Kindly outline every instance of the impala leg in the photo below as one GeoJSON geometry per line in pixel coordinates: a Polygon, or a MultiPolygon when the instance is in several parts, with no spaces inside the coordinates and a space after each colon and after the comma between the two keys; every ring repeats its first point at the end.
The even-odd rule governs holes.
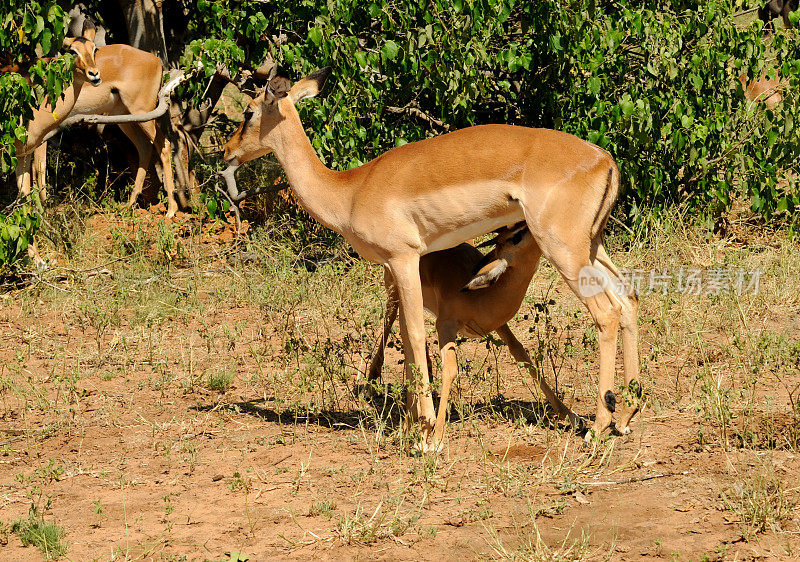
{"type": "Polygon", "coordinates": [[[31,164],[33,156],[33,153],[29,153],[18,157],[16,169],[16,178],[19,195],[26,196],[30,195],[32,182],[31,175],[31,164]]]}
{"type": "Polygon", "coordinates": [[[614,381],[616,348],[622,307],[618,299],[602,290],[595,294],[581,286],[581,277],[586,266],[600,267],[600,262],[590,259],[589,252],[592,244],[583,245],[579,239],[570,240],[568,236],[553,231],[550,238],[544,239],[545,244],[539,242],[544,254],[560,273],[575,294],[587,308],[593,319],[598,330],[599,360],[598,396],[595,422],[586,436],[587,442],[594,436],[598,437],[612,424],[612,414],[616,408],[616,397],[613,390],[614,381]]]}
{"type": "Polygon", "coordinates": [[[132,141],[136,148],[139,156],[139,161],[133,189],[128,202],[128,207],[133,207],[142,191],[146,175],[147,169],[149,166],[153,151],[153,146],[140,126],[136,123],[123,123],[118,125],[125,135],[132,141]]]}
{"type": "MultiPolygon", "coordinates": [[[[640,365],[638,347],[638,298],[633,288],[626,288],[625,292],[620,297],[621,310],[620,323],[622,335],[624,378],[625,386],[622,393],[623,405],[618,427],[623,434],[630,434],[629,421],[639,411],[642,394],[642,388],[639,382],[639,373],[640,365]]],[[[598,248],[596,261],[620,282],[620,288],[624,286],[622,276],[618,270],[611,261],[601,244],[598,248]]]]}
{"type": "Polygon", "coordinates": [[[33,186],[35,186],[38,192],[40,204],[43,205],[47,196],[46,169],[47,159],[47,143],[45,142],[36,148],[33,154],[33,162],[32,166],[33,180],[33,186]]]}
{"type": "Polygon", "coordinates": [[[391,279],[391,276],[387,269],[385,272],[385,282],[388,295],[382,333],[376,341],[368,371],[368,380],[371,382],[380,381],[382,368],[384,363],[385,354],[385,350],[392,327],[396,319],[398,312],[398,299],[396,290],[391,279]]]}
{"type": "Polygon", "coordinates": [[[522,363],[537,383],[548,402],[555,412],[558,419],[563,420],[567,420],[574,428],[579,429],[583,428],[584,424],[584,420],[572,412],[559,398],[546,382],[539,371],[535,369],[529,355],[521,343],[512,332],[506,323],[495,331],[507,345],[511,354],[518,363],[522,363]]]}
{"type": "Polygon", "coordinates": [[[586,441],[590,440],[593,436],[597,437],[611,425],[612,415],[616,408],[616,397],[613,391],[615,370],[615,360],[620,318],[620,310],[618,305],[614,302],[604,292],[585,299],[584,302],[595,322],[598,332],[600,363],[598,385],[598,395],[596,419],[591,431],[586,436],[586,441]]]}
{"type": "MultiPolygon", "coordinates": [[[[173,170],[171,163],[171,143],[157,127],[154,122],[150,122],[155,133],[153,140],[154,146],[158,152],[163,169],[163,181],[165,190],[167,194],[168,206],[167,218],[173,217],[178,210],[178,204],[176,200],[176,193],[173,170]]],[[[184,207],[189,204],[182,189],[179,196],[184,207]]]]}
{"type": "Polygon", "coordinates": [[[405,421],[405,430],[410,429],[410,422],[417,422],[421,431],[423,453],[429,449],[428,443],[434,426],[435,416],[425,355],[425,334],[422,291],[419,273],[419,255],[415,253],[392,260],[388,264],[398,295],[400,306],[400,325],[405,357],[405,382],[407,386],[406,404],[409,418],[405,421]]]}
{"type": "Polygon", "coordinates": [[[453,382],[457,375],[458,369],[457,365],[456,348],[457,326],[451,321],[437,323],[437,327],[442,365],[442,384],[436,421],[431,445],[434,451],[438,451],[443,443],[447,414],[449,410],[449,395],[453,382]]]}

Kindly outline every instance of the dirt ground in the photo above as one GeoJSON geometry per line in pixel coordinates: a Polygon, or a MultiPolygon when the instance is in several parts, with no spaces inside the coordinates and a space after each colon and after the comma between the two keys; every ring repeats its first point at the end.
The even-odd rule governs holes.
{"type": "MultiPolygon", "coordinates": [[[[380,269],[346,257],[326,263],[275,253],[275,236],[256,233],[243,253],[232,254],[227,227],[183,217],[166,224],[155,210],[123,218],[110,214],[94,215],[71,252],[50,248],[51,269],[38,280],[0,294],[0,559],[35,560],[45,556],[35,545],[25,546],[13,523],[28,518],[32,504],[43,521],[62,527],[66,558],[74,560],[471,559],[590,560],[792,560],[800,557],[798,425],[799,334],[796,243],[779,236],[739,243],[675,229],[650,234],[647,241],[610,243],[617,264],[630,268],[727,265],[765,271],[759,296],[643,294],[640,319],[642,378],[649,401],[628,436],[609,436],[590,447],[566,428],[553,427],[541,416],[544,406],[530,379],[494,341],[466,341],[460,345],[460,371],[444,449],[438,456],[415,456],[402,433],[391,395],[368,402],[357,394],[381,320],[383,292],[380,269]]],[[[574,410],[590,418],[596,400],[596,336],[587,315],[551,269],[544,265],[512,327],[574,410]]],[[[384,381],[400,380],[399,343],[388,350],[384,381]]]]}

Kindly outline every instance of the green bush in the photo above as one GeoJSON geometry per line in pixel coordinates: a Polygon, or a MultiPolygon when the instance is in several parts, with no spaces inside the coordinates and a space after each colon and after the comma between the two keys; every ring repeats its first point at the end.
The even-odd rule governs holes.
{"type": "Polygon", "coordinates": [[[265,5],[244,3],[229,9],[218,3],[199,2],[220,23],[211,31],[224,41],[210,44],[195,43],[185,62],[201,60],[210,71],[218,59],[229,65],[263,55],[237,39],[241,33],[253,38],[249,44],[265,45],[267,34],[278,40],[272,53],[294,80],[322,65],[334,67],[332,83],[323,99],[300,108],[305,122],[313,131],[312,142],[327,164],[340,169],[358,165],[395,146],[472,124],[502,122],[562,129],[609,149],[621,165],[627,207],[634,215],[641,206],[658,207],[684,201],[705,211],[719,212],[729,208],[735,193],[750,198],[753,210],[768,218],[794,212],[800,202],[796,185],[800,139],[794,125],[798,117],[797,91],[800,74],[800,41],[793,31],[778,30],[773,39],[764,41],[760,20],[749,24],[734,15],[742,7],[725,0],[703,2],[602,1],[590,0],[520,2],[513,0],[441,0],[433,2],[331,0],[324,2],[290,1],[265,5]],[[757,77],[765,70],[786,80],[785,102],[772,112],[745,100],[738,76],[757,77]]]}
{"type": "Polygon", "coordinates": [[[16,272],[19,266],[24,263],[27,256],[26,253],[40,225],[41,219],[39,214],[32,209],[31,205],[23,205],[16,208],[7,215],[0,212],[0,275],[5,275],[16,272]]]}

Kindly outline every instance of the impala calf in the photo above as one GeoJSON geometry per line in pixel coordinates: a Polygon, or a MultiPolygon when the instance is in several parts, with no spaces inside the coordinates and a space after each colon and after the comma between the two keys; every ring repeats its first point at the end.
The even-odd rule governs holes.
{"type": "MultiPolygon", "coordinates": [[[[162,67],[158,58],[151,54],[126,45],[116,44],[98,48],[91,42],[94,36],[94,25],[87,19],[82,37],[69,40],[70,49],[76,61],[76,69],[82,69],[81,73],[76,72],[76,79],[54,106],[46,105],[34,110],[33,119],[27,123],[28,139],[25,145],[18,143],[16,147],[18,156],[17,179],[20,192],[27,195],[31,189],[31,160],[38,147],[37,169],[43,166],[41,145],[48,135],[69,117],[80,114],[124,115],[146,113],[156,108],[162,77],[162,67]],[[87,79],[92,86],[86,86],[87,79]]],[[[157,150],[163,172],[163,182],[168,198],[168,217],[173,216],[178,209],[170,160],[170,144],[158,127],[155,120],[144,122],[120,123],[120,128],[136,147],[139,157],[138,169],[128,205],[132,207],[142,190],[146,174],[154,149],[157,150]]],[[[186,204],[180,192],[181,203],[186,204]]]]}
{"type": "MultiPolygon", "coordinates": [[[[451,385],[457,375],[456,340],[458,333],[473,337],[484,337],[494,330],[507,345],[516,362],[524,364],[534,378],[559,419],[568,421],[578,429],[584,424],[558,397],[535,368],[528,354],[507,324],[517,313],[539,262],[542,253],[524,222],[501,231],[496,238],[497,246],[485,256],[474,246],[464,243],[452,248],[424,255],[420,260],[420,273],[424,307],[435,316],[443,370],[440,399],[433,439],[434,443],[442,444],[451,385]]],[[[398,306],[391,276],[387,270],[384,274],[388,297],[383,332],[376,343],[368,373],[371,381],[379,380],[384,360],[384,349],[392,326],[397,316],[398,306]]]]}
{"type": "MultiPolygon", "coordinates": [[[[400,328],[405,356],[405,375],[409,390],[406,399],[409,416],[419,424],[423,450],[437,447],[433,435],[435,416],[426,361],[420,256],[449,248],[487,232],[524,221],[543,256],[554,266],[588,309],[598,327],[600,370],[596,419],[589,437],[607,429],[612,421],[616,345],[620,323],[623,329],[625,383],[633,388],[638,375],[636,316],[631,295],[619,295],[608,287],[595,294],[580,294],[580,275],[587,267],[619,278],[619,273],[602,248],[602,233],[618,194],[620,174],[611,156],[603,149],[564,132],[504,125],[475,126],[396,148],[357,168],[339,172],[328,169],[316,156],[300,121],[295,104],[318,93],[331,69],[320,70],[290,86],[289,80],[276,76],[248,106],[244,121],[224,147],[228,168],[223,172],[230,194],[238,196],[234,173],[241,164],[272,152],[281,164],[301,206],[323,225],[340,233],[363,258],[386,266],[399,302],[400,328]]],[[[620,428],[627,433],[630,419],[638,409],[637,399],[623,405],[620,428]]]]}

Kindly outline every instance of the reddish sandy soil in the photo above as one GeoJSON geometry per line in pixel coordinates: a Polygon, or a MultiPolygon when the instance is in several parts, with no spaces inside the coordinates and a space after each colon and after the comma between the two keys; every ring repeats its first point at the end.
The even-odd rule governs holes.
{"type": "MultiPolygon", "coordinates": [[[[702,418],[698,355],[718,373],[728,368],[730,335],[724,326],[706,328],[702,336],[684,328],[676,347],[651,354],[663,334],[652,307],[642,304],[643,379],[652,398],[628,437],[610,437],[593,449],[583,449],[581,437],[536,421],[539,404],[505,350],[490,352],[482,342],[463,343],[460,354],[472,361],[473,376],[460,379],[444,449],[436,458],[411,456],[393,417],[380,416],[380,407],[352,397],[353,380],[328,379],[307,359],[287,360],[287,328],[255,298],[231,297],[224,291],[246,279],[264,282],[245,265],[230,265],[222,258],[206,262],[190,288],[183,267],[172,267],[168,282],[157,281],[160,293],[141,295],[157,282],[124,280],[126,261],[106,265],[108,274],[69,273],[51,278],[52,287],[26,288],[6,293],[0,306],[0,464],[0,559],[37,560],[43,555],[7,529],[10,523],[27,516],[31,503],[51,503],[44,520],[63,526],[69,560],[228,560],[234,551],[256,559],[395,559],[448,560],[482,558],[565,559],[791,560],[800,555],[800,514],[792,506],[797,495],[800,460],[792,446],[739,447],[735,436],[747,423],[768,424],[774,435],[785,437],[796,419],[788,416],[785,378],[766,379],[754,394],[773,397],[776,416],[759,411],[745,419],[738,394],[727,449],[719,426],[702,418]],[[758,490],[764,478],[778,485],[789,506],[783,517],[757,533],[729,503],[744,486],[758,490]],[[88,305],[107,308],[112,288],[116,295],[115,320],[103,328],[88,305]],[[228,368],[236,377],[225,390],[209,390],[208,376],[228,368]],[[706,343],[701,355],[692,346],[701,336],[706,343]]],[[[587,327],[585,315],[567,325],[562,316],[557,320],[581,349],[561,365],[559,383],[568,403],[583,416],[592,415],[596,359],[580,342],[587,327]]],[[[302,310],[287,317],[308,350],[328,334],[335,345],[353,330],[336,319],[353,305],[345,302],[326,320],[302,310]],[[330,322],[328,333],[308,327],[330,322]]],[[[362,371],[377,326],[369,326],[362,340],[347,347],[347,364],[362,371]]],[[[791,338],[799,335],[796,318],[781,316],[762,319],[791,338]]],[[[577,303],[561,286],[549,292],[560,308],[578,311],[577,303]]],[[[206,249],[229,242],[225,234],[200,232],[206,249]]],[[[388,355],[386,375],[397,378],[399,353],[393,348],[388,355]]],[[[380,298],[379,273],[372,271],[370,290],[380,298]]],[[[519,317],[512,328],[524,335],[531,321],[519,317]]],[[[88,224],[106,229],[115,219],[98,218],[88,224]]],[[[548,290],[544,280],[530,294],[548,290]]],[[[76,267],[95,267],[109,257],[76,267]]],[[[304,283],[318,275],[302,271],[304,283]]]]}

